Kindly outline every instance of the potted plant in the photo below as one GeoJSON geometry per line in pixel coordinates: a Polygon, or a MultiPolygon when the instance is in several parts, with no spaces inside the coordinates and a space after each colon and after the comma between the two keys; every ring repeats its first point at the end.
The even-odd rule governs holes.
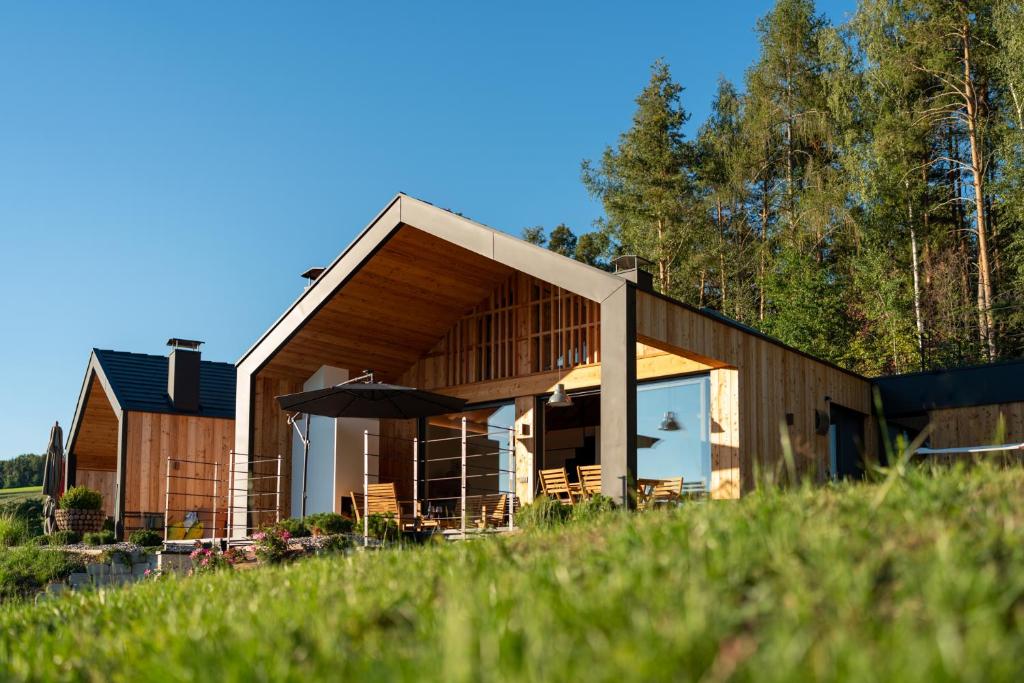
{"type": "Polygon", "coordinates": [[[106,517],[102,509],[103,497],[99,492],[83,486],[69,488],[60,499],[55,514],[58,529],[62,531],[73,531],[80,534],[99,531],[102,527],[106,517]]]}

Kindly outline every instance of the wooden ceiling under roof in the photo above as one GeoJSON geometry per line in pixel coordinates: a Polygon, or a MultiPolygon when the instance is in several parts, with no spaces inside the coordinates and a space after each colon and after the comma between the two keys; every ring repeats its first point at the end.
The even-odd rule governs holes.
{"type": "Polygon", "coordinates": [[[345,368],[355,372],[371,368],[380,381],[394,381],[421,357],[426,354],[459,318],[485,298],[514,272],[511,268],[410,226],[404,224],[380,248],[277,352],[261,371],[260,375],[306,379],[323,365],[345,368]]]}
{"type": "Polygon", "coordinates": [[[78,469],[112,470],[116,468],[119,422],[108,397],[98,377],[93,375],[90,382],[78,433],[75,438],[72,450],[77,457],[76,465],[78,469]]]}

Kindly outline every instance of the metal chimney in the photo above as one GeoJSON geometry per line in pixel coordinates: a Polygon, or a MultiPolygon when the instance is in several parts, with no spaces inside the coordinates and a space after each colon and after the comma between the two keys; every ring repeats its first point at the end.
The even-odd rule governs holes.
{"type": "Polygon", "coordinates": [[[652,265],[652,262],[642,257],[635,255],[630,254],[618,256],[612,260],[615,268],[615,274],[635,283],[638,289],[645,291],[653,291],[653,275],[648,271],[643,269],[643,267],[652,265]]]}
{"type": "Polygon", "coordinates": [[[311,267],[300,275],[307,280],[306,289],[310,288],[314,283],[327,268],[322,267],[311,267]]]}
{"type": "Polygon", "coordinates": [[[199,411],[200,397],[200,376],[201,354],[198,347],[204,342],[193,340],[170,338],[167,343],[171,350],[168,360],[168,379],[167,392],[173,407],[177,410],[195,412],[199,411]]]}

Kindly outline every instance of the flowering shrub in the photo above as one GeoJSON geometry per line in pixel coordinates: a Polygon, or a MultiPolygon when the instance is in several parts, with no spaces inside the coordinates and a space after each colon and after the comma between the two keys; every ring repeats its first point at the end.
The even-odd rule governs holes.
{"type": "Polygon", "coordinates": [[[259,562],[272,563],[280,563],[289,557],[288,541],[292,536],[288,530],[272,527],[253,534],[253,550],[259,562]]]}
{"type": "Polygon", "coordinates": [[[144,576],[146,580],[157,581],[164,579],[168,575],[161,569],[148,569],[144,571],[144,576]]]}
{"type": "Polygon", "coordinates": [[[194,550],[190,554],[190,558],[192,562],[192,568],[190,573],[194,575],[198,574],[211,573],[222,569],[231,568],[233,564],[233,559],[213,548],[205,546],[197,540],[194,550]]]}

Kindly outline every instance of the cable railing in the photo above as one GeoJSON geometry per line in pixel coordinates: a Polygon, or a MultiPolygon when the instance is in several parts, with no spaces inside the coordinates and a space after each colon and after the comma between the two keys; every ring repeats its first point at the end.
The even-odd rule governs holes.
{"type": "Polygon", "coordinates": [[[280,454],[271,457],[238,452],[233,450],[230,452],[227,496],[227,535],[234,538],[241,529],[241,536],[248,537],[253,529],[262,526],[264,515],[271,516],[275,524],[281,521],[282,477],[283,458],[280,454]],[[242,515],[242,525],[238,523],[238,515],[242,515]],[[268,481],[274,482],[270,485],[259,484],[268,481]],[[239,481],[244,481],[244,486],[239,486],[239,481]]]}
{"type": "MultiPolygon", "coordinates": [[[[464,539],[470,532],[486,530],[490,522],[499,522],[508,530],[514,529],[516,471],[514,429],[487,425],[485,431],[468,431],[470,421],[463,417],[460,421],[458,435],[421,440],[417,438],[407,440],[411,446],[414,529],[454,532],[464,539]],[[458,441],[459,455],[430,458],[426,447],[458,441]],[[474,439],[494,437],[507,438],[507,446],[485,446],[486,451],[472,452],[474,439]],[[429,495],[430,484],[441,484],[446,482],[458,482],[458,495],[429,495]],[[457,468],[449,468],[440,476],[430,476],[431,465],[458,462],[457,468]],[[497,466],[472,461],[481,458],[497,458],[497,466]],[[483,479],[495,480],[495,486],[475,486],[483,479]],[[508,467],[501,467],[502,456],[507,456],[508,467]],[[502,485],[503,475],[507,476],[507,486],[502,485]]],[[[380,507],[380,496],[370,496],[371,477],[378,483],[393,483],[405,481],[404,477],[389,476],[389,482],[383,482],[380,467],[381,459],[395,457],[391,453],[371,452],[371,438],[405,440],[400,437],[386,436],[363,430],[363,470],[362,515],[364,546],[369,545],[369,528],[372,503],[375,511],[380,507]],[[377,459],[376,473],[370,471],[371,458],[377,459]]]]}

